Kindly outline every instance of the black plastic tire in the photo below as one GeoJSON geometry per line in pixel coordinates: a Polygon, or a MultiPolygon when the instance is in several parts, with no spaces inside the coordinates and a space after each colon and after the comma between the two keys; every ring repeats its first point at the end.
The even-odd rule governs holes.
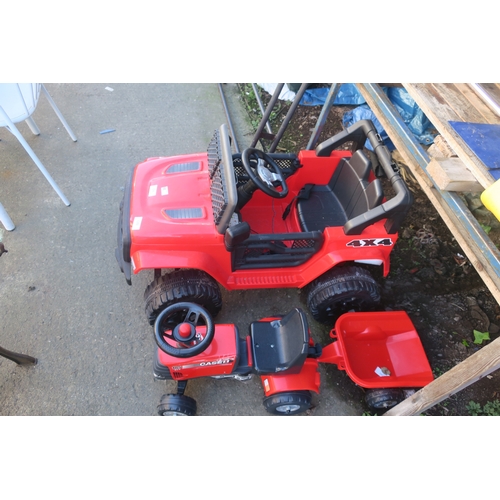
{"type": "Polygon", "coordinates": [[[305,412],[311,408],[311,395],[309,391],[296,391],[294,392],[288,392],[278,393],[272,396],[265,398],[263,402],[265,409],[270,413],[274,415],[296,415],[305,412]]]}
{"type": "Polygon", "coordinates": [[[366,391],[365,397],[365,401],[368,406],[372,409],[378,410],[385,409],[389,409],[395,406],[404,400],[405,398],[404,394],[402,390],[397,388],[388,388],[384,389],[371,389],[366,391]]]}
{"type": "Polygon", "coordinates": [[[314,319],[331,326],[341,314],[351,311],[365,311],[373,309],[380,301],[381,297],[379,285],[367,270],[356,266],[346,266],[332,269],[310,284],[307,299],[307,305],[314,319]]]}
{"type": "Polygon", "coordinates": [[[197,408],[196,401],[192,398],[184,395],[172,394],[163,395],[157,408],[158,414],[161,416],[192,416],[196,415],[197,408]]]}
{"type": "Polygon", "coordinates": [[[214,279],[204,272],[199,270],[190,269],[174,271],[164,275],[154,280],[146,289],[144,295],[146,317],[152,326],[160,312],[168,306],[172,305],[179,302],[192,302],[205,308],[214,319],[222,308],[222,295],[218,284],[214,279]]]}

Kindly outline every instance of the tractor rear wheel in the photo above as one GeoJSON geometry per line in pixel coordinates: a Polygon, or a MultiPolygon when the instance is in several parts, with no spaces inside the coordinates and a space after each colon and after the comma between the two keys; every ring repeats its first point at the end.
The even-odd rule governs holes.
{"type": "Polygon", "coordinates": [[[311,408],[311,395],[309,391],[297,391],[293,392],[281,392],[265,398],[263,402],[265,409],[270,413],[276,415],[294,415],[306,412],[311,408]]]}
{"type": "Polygon", "coordinates": [[[222,296],[218,283],[211,277],[203,271],[192,269],[175,271],[161,276],[153,281],[146,289],[144,295],[146,317],[151,325],[153,325],[157,317],[162,310],[169,306],[179,302],[191,302],[199,305],[205,308],[213,318],[218,314],[222,306],[222,296]]]}
{"type": "Polygon", "coordinates": [[[366,269],[356,266],[346,266],[332,269],[310,284],[307,299],[307,305],[314,319],[331,326],[339,316],[350,311],[366,311],[371,309],[379,303],[381,298],[379,285],[366,269]]]}

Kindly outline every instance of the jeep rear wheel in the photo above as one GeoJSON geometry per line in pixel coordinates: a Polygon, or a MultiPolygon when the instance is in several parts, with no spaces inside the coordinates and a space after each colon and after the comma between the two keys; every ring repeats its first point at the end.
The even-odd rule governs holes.
{"type": "Polygon", "coordinates": [[[367,270],[356,266],[347,266],[333,269],[311,283],[307,298],[308,307],[312,315],[317,321],[331,325],[341,315],[350,311],[363,311],[370,310],[380,302],[380,290],[378,284],[367,270]]]}
{"type": "Polygon", "coordinates": [[[192,302],[205,308],[210,314],[214,318],[222,308],[222,298],[219,286],[214,279],[202,271],[198,270],[179,270],[161,276],[153,281],[146,289],[144,295],[146,316],[150,324],[153,325],[157,317],[162,310],[171,305],[180,302],[192,302]]]}

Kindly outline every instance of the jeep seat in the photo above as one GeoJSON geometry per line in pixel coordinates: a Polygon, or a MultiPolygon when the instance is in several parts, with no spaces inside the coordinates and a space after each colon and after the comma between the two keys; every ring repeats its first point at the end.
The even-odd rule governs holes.
{"type": "Polygon", "coordinates": [[[311,188],[308,197],[298,197],[297,204],[298,219],[302,230],[306,232],[318,230],[322,231],[327,227],[334,227],[343,226],[352,219],[367,212],[371,209],[380,205],[383,200],[383,190],[379,179],[375,179],[369,182],[369,177],[371,170],[371,163],[360,149],[349,158],[343,157],[327,185],[316,185],[311,188]]]}
{"type": "Polygon", "coordinates": [[[303,311],[298,308],[295,308],[281,319],[270,321],[259,321],[251,323],[250,332],[254,369],[258,374],[270,374],[288,370],[288,373],[298,373],[304,364],[308,351],[309,334],[307,320],[303,311]]]}

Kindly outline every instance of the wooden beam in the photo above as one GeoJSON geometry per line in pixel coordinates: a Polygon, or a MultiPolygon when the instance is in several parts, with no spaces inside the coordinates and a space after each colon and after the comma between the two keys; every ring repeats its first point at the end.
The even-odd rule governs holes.
{"type": "Polygon", "coordinates": [[[453,157],[448,158],[433,158],[428,165],[427,170],[428,174],[432,177],[439,189],[446,191],[467,192],[480,192],[485,191],[483,187],[466,167],[460,158],[453,157]]]}
{"type": "Polygon", "coordinates": [[[404,87],[436,128],[481,184],[487,189],[495,180],[487,168],[472,151],[455,130],[449,125],[449,121],[485,122],[484,118],[471,104],[458,89],[454,90],[452,84],[417,84],[403,83],[404,87]]]}
{"type": "Polygon", "coordinates": [[[476,109],[483,117],[485,123],[498,123],[498,117],[473,89],[467,84],[458,84],[458,83],[454,85],[476,109]]]}
{"type": "Polygon", "coordinates": [[[497,338],[489,344],[483,347],[478,351],[426,386],[418,391],[412,396],[402,402],[385,413],[384,416],[405,416],[418,415],[440,402],[500,368],[500,338],[497,338]]]}

